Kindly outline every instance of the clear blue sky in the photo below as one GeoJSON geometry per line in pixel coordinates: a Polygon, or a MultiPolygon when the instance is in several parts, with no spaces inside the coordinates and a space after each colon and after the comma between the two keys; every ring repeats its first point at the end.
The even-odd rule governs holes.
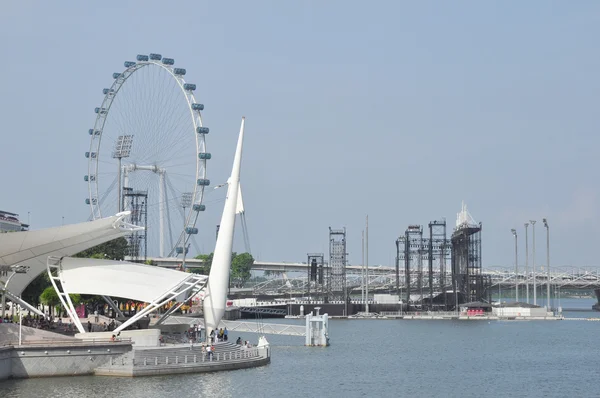
{"type": "MultiPolygon", "coordinates": [[[[101,89],[111,83],[111,73],[123,70],[123,62],[154,51],[173,58],[189,71],[186,77],[197,84],[200,101],[206,104],[203,120],[211,129],[207,144],[213,154],[208,175],[215,185],[229,175],[241,115],[248,119],[242,178],[253,253],[261,260],[306,261],[306,252],[327,251],[329,227],[347,227],[350,262],[360,263],[360,238],[366,213],[370,218],[370,264],[392,264],[396,239],[409,224],[424,224],[444,216],[452,226],[463,199],[476,220],[483,222],[483,265],[512,265],[513,243],[510,229],[516,226],[523,237],[523,223],[530,218],[538,219],[538,262],[545,261],[542,217],[548,217],[552,230],[552,264],[599,265],[596,245],[600,238],[598,202],[598,123],[600,3],[594,1],[462,2],[245,1],[49,2],[12,1],[0,5],[1,88],[0,106],[2,147],[0,174],[3,185],[0,208],[30,216],[33,228],[44,227],[87,220],[84,153],[89,145],[88,130],[96,119],[93,110],[102,100],[101,89]]],[[[210,252],[214,245],[214,229],[222,209],[222,202],[209,208],[199,224],[201,245],[210,252]]],[[[242,239],[237,239],[236,250],[243,250],[242,239]]]]}

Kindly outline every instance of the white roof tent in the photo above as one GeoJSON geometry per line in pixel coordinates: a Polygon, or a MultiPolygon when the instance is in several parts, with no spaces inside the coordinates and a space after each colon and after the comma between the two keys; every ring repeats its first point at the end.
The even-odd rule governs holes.
{"type": "Polygon", "coordinates": [[[51,256],[69,256],[143,228],[126,223],[124,219],[131,213],[127,211],[113,216],[83,223],[62,226],[39,230],[0,234],[0,266],[8,266],[19,265],[28,271],[24,273],[15,273],[0,277],[0,281],[9,292],[17,296],[39,275],[46,270],[46,257],[51,256]]]}
{"type": "Polygon", "coordinates": [[[123,220],[131,213],[127,211],[113,216],[92,221],[39,230],[16,232],[0,234],[0,267],[9,268],[12,272],[3,273],[0,277],[0,290],[4,291],[9,298],[36,313],[43,315],[39,310],[19,298],[23,290],[38,276],[46,270],[46,260],[48,256],[68,256],[144,228],[129,224],[123,220]]]}
{"type": "Polygon", "coordinates": [[[119,332],[170,301],[175,300],[181,304],[177,308],[204,287],[208,278],[206,276],[183,272],[147,265],[119,261],[64,257],[48,257],[47,264],[47,271],[62,303],[80,332],[85,334],[85,330],[77,316],[73,305],[68,295],[73,293],[79,294],[109,296],[135,300],[148,303],[148,306],[114,330],[119,332]]]}

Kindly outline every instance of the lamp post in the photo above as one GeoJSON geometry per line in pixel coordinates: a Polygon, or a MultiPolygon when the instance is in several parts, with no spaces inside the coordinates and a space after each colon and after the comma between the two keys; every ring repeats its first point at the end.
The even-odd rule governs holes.
{"type": "Polygon", "coordinates": [[[551,276],[550,272],[549,247],[549,226],[546,218],[543,218],[544,227],[546,228],[547,236],[546,255],[547,253],[547,306],[548,312],[551,308],[550,303],[550,280],[551,276]]]}
{"type": "Polygon", "coordinates": [[[530,220],[530,222],[532,226],[532,264],[533,276],[532,274],[533,280],[533,305],[537,305],[536,279],[536,273],[535,252],[535,226],[536,220],[530,220]]]}
{"type": "Polygon", "coordinates": [[[517,232],[515,229],[511,229],[511,231],[514,237],[515,245],[515,299],[517,303],[519,301],[518,290],[518,283],[519,285],[518,276],[518,261],[517,240],[517,232]]]}
{"type": "Polygon", "coordinates": [[[529,254],[528,247],[528,229],[529,223],[525,223],[524,226],[525,226],[526,248],[526,254],[525,269],[526,289],[526,301],[529,305],[529,279],[528,258],[529,254]]]}
{"type": "Polygon", "coordinates": [[[183,254],[182,267],[185,272],[186,267],[185,263],[187,247],[186,248],[187,242],[187,230],[186,232],[187,223],[185,209],[191,206],[192,198],[192,192],[183,192],[181,198],[181,205],[183,209],[183,223],[184,221],[183,230],[183,240],[182,238],[183,254]]]}
{"type": "Polygon", "coordinates": [[[369,311],[369,277],[368,270],[369,262],[368,241],[368,214],[366,217],[366,239],[365,246],[366,256],[365,261],[366,259],[365,266],[366,284],[365,295],[366,303],[365,307],[365,311],[368,317],[369,311]]]}

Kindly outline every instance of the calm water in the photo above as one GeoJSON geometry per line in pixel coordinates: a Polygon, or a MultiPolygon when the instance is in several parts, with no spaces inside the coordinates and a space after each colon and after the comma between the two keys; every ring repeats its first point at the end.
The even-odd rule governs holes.
{"type": "MultiPolygon", "coordinates": [[[[331,346],[327,348],[303,348],[303,340],[297,337],[271,336],[269,340],[273,346],[272,363],[266,367],[212,374],[139,378],[80,377],[10,381],[0,383],[0,397],[58,397],[65,398],[96,397],[246,397],[320,396],[327,397],[392,397],[403,396],[426,397],[479,397],[495,396],[600,397],[600,352],[598,341],[600,322],[579,321],[546,322],[484,321],[331,320],[330,325],[331,346]]],[[[562,300],[564,308],[590,308],[594,300],[562,300]]],[[[564,315],[575,317],[597,317],[600,313],[572,312],[564,315]]],[[[295,320],[284,320],[290,323],[302,323],[295,320]]],[[[249,334],[242,338],[255,338],[249,334]]]]}

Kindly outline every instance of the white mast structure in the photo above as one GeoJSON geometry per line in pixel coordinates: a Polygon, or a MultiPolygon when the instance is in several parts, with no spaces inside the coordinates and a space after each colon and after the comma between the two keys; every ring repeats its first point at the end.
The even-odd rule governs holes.
{"type": "Polygon", "coordinates": [[[216,330],[225,312],[230,271],[234,230],[236,214],[238,210],[238,199],[242,197],[239,193],[240,181],[240,173],[242,153],[245,118],[243,116],[231,175],[227,182],[228,188],[218,235],[214,252],[212,264],[203,304],[206,334],[208,338],[211,331],[216,330]]]}

